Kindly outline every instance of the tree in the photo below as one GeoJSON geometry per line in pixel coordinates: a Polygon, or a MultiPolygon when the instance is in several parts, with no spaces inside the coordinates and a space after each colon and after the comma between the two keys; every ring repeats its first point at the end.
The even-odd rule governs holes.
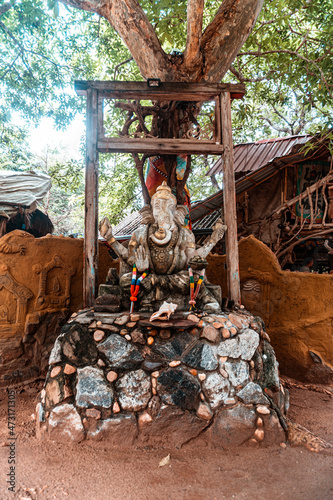
{"type": "MultiPolygon", "coordinates": [[[[106,19],[119,34],[127,46],[141,73],[144,78],[159,78],[165,82],[197,82],[202,81],[219,82],[224,75],[251,31],[261,9],[263,0],[224,0],[207,26],[203,29],[205,0],[192,0],[180,3],[181,9],[187,8],[187,29],[186,44],[183,52],[177,51],[168,55],[163,49],[157,35],[148,17],[151,3],[145,2],[140,3],[136,0],[122,0],[102,2],[95,0],[61,0],[64,4],[96,13],[106,19]],[[144,7],[148,8],[146,13],[144,7]]],[[[201,108],[194,103],[174,102],[154,102],[153,106],[143,108],[139,103],[132,103],[119,103],[120,108],[128,112],[128,125],[122,133],[127,135],[135,113],[138,124],[136,132],[148,134],[158,137],[180,137],[196,124],[196,118],[201,108]],[[152,115],[151,129],[146,128],[145,117],[152,115]]],[[[189,157],[183,178],[179,179],[176,172],[177,159],[175,155],[163,155],[164,164],[166,169],[168,184],[175,189],[178,203],[184,203],[183,188],[191,170],[191,162],[189,157]]],[[[135,161],[143,189],[145,201],[149,202],[149,196],[143,180],[143,160],[135,155],[135,161]]],[[[169,10],[174,6],[175,2],[164,1],[159,4],[159,8],[169,10]]]]}

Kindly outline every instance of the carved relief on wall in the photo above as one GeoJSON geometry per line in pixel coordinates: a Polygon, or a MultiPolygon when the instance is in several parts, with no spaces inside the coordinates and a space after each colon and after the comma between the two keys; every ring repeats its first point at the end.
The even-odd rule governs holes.
{"type": "Polygon", "coordinates": [[[246,309],[250,311],[255,316],[257,315],[262,317],[267,327],[269,325],[270,307],[270,286],[273,281],[273,277],[270,273],[262,272],[249,268],[248,268],[246,272],[242,274],[241,287],[241,300],[246,309]]]}
{"type": "Polygon", "coordinates": [[[50,312],[68,308],[70,303],[70,289],[72,276],[75,274],[75,269],[70,267],[62,260],[60,256],[55,255],[51,261],[44,267],[38,265],[34,266],[35,273],[39,275],[39,289],[34,308],[35,312],[43,311],[44,312],[50,312]]]}
{"type": "Polygon", "coordinates": [[[9,271],[8,266],[2,265],[0,269],[0,331],[1,334],[10,334],[14,335],[23,330],[25,324],[27,309],[27,302],[33,295],[31,291],[26,287],[18,283],[12,276],[9,271]]]}

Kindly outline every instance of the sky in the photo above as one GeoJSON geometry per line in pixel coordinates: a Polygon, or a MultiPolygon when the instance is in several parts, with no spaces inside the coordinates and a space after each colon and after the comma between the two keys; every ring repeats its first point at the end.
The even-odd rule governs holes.
{"type": "Polygon", "coordinates": [[[43,118],[38,127],[31,127],[30,132],[30,139],[29,141],[31,150],[34,154],[41,155],[47,147],[56,147],[60,149],[64,148],[70,153],[73,159],[78,159],[82,157],[79,152],[79,148],[81,139],[85,134],[85,119],[84,115],[77,115],[73,122],[68,126],[66,130],[56,130],[53,125],[53,120],[50,118],[43,118]]]}

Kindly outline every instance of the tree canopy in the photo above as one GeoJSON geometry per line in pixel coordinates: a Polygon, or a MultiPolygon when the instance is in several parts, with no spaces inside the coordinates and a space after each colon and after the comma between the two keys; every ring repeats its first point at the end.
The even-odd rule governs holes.
{"type": "Polygon", "coordinates": [[[330,0],[269,0],[265,2],[254,30],[248,34],[261,7],[259,0],[195,0],[186,1],[164,0],[107,0],[63,0],[63,5],[54,0],[0,0],[0,51],[1,109],[20,111],[27,120],[38,120],[42,116],[53,116],[57,125],[64,126],[84,104],[73,92],[73,80],[78,79],[138,79],[149,76],[160,77],[165,80],[177,80],[198,81],[202,79],[213,81],[240,81],[247,85],[247,97],[234,108],[235,139],[254,138],[254,131],[261,136],[301,133],[314,123],[331,124],[332,88],[333,13],[330,0]],[[250,21],[241,34],[239,25],[244,19],[234,17],[238,10],[251,15],[250,21]],[[223,32],[231,26],[239,38],[236,43],[223,32]],[[147,32],[136,32],[142,24],[147,32]]]}

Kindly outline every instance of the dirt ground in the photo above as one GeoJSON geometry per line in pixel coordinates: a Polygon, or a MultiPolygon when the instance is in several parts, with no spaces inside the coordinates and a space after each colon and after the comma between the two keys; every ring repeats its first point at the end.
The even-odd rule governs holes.
{"type": "MultiPolygon", "coordinates": [[[[242,447],[229,451],[207,448],[196,448],[192,444],[181,449],[111,450],[100,444],[61,445],[53,442],[41,442],[36,439],[31,415],[34,411],[38,385],[34,384],[16,392],[16,429],[18,436],[16,447],[16,493],[9,492],[5,477],[9,472],[8,458],[10,450],[8,445],[7,418],[8,395],[2,391],[0,395],[0,499],[41,500],[55,499],[92,500],[162,500],[166,499],[195,500],[247,499],[262,500],[325,500],[333,498],[333,455],[312,452],[300,447],[276,447],[255,449],[242,447]],[[159,461],[170,453],[170,463],[159,468],[159,461]]],[[[289,418],[306,427],[318,436],[333,443],[333,398],[326,394],[292,387],[289,418]]]]}

